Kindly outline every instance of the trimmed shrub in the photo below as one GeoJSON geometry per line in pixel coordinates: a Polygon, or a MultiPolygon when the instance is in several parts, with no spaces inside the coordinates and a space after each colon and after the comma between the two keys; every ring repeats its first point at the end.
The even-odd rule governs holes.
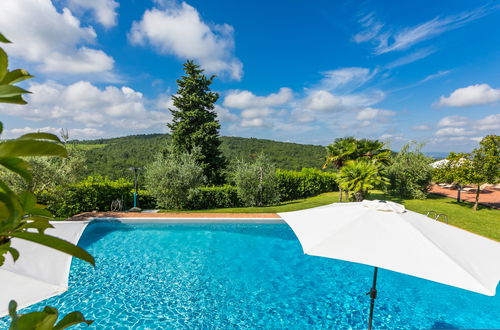
{"type": "Polygon", "coordinates": [[[190,198],[187,208],[190,209],[207,209],[222,208],[237,207],[242,206],[242,203],[238,196],[238,192],[236,187],[228,185],[223,186],[215,187],[203,187],[198,189],[190,198]]]}
{"type": "Polygon", "coordinates": [[[309,168],[304,168],[301,172],[277,169],[276,173],[278,189],[281,197],[281,201],[286,201],[303,198],[314,196],[326,192],[335,191],[338,189],[336,181],[336,173],[322,172],[321,170],[309,168]]]}
{"type": "Polygon", "coordinates": [[[86,179],[78,183],[60,187],[53,190],[46,190],[38,193],[39,203],[46,205],[49,210],[57,217],[66,217],[83,212],[94,211],[109,211],[111,202],[116,199],[121,199],[125,202],[131,198],[133,184],[123,179],[113,181],[109,179],[98,176],[94,176],[86,179]]]}

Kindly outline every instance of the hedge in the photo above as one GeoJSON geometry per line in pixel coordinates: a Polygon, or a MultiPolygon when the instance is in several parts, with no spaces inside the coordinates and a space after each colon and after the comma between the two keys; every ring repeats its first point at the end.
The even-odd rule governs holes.
{"type": "MultiPolygon", "coordinates": [[[[39,203],[46,205],[48,209],[57,217],[68,217],[82,212],[99,211],[109,211],[113,200],[120,199],[123,201],[123,209],[127,209],[133,206],[133,184],[125,179],[113,180],[99,176],[94,176],[86,179],[78,183],[56,188],[55,190],[37,192],[39,203]]],[[[138,206],[142,208],[153,208],[155,205],[155,201],[147,191],[139,191],[138,198],[138,206]]]]}
{"type": "MultiPolygon", "coordinates": [[[[114,180],[99,176],[93,176],[78,183],[63,187],[59,187],[54,190],[38,192],[37,196],[40,203],[45,205],[57,217],[68,217],[82,212],[101,211],[109,211],[112,201],[116,199],[123,199],[123,210],[133,207],[133,183],[124,179],[114,180]]],[[[326,192],[337,190],[334,173],[329,173],[314,169],[304,169],[299,172],[295,171],[281,170],[276,171],[278,189],[281,201],[286,201],[314,196],[326,192]]],[[[188,201],[187,209],[205,209],[239,207],[244,206],[238,195],[237,188],[229,185],[218,187],[206,187],[198,188],[188,201]]],[[[138,193],[138,206],[143,209],[152,209],[157,206],[154,197],[147,191],[141,189],[138,193]]]]}
{"type": "Polygon", "coordinates": [[[218,187],[204,187],[197,189],[194,195],[190,197],[188,204],[188,209],[203,209],[224,208],[237,207],[242,206],[242,203],[238,196],[237,189],[236,187],[228,185],[218,187]]]}
{"type": "Polygon", "coordinates": [[[336,173],[323,172],[319,170],[310,168],[305,168],[301,171],[277,170],[278,187],[280,193],[281,201],[286,201],[315,196],[325,192],[336,191],[338,188],[336,181],[336,173]]]}

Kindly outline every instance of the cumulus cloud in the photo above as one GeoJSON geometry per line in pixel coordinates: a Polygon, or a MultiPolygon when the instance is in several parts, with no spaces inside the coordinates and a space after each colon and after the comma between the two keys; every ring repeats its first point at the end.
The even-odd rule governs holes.
{"type": "Polygon", "coordinates": [[[251,92],[246,90],[241,91],[237,90],[235,91],[231,91],[225,96],[223,104],[228,107],[240,109],[252,108],[267,107],[273,107],[282,105],[292,100],[293,96],[292,90],[288,88],[280,88],[279,93],[272,93],[267,96],[257,96],[251,92]]]}
{"type": "Polygon", "coordinates": [[[448,97],[442,96],[441,97],[438,103],[438,105],[454,107],[463,107],[475,105],[480,105],[492,103],[496,102],[500,100],[500,89],[496,89],[491,87],[487,84],[477,84],[475,85],[471,85],[467,87],[457,89],[451,93],[448,97]]]}
{"type": "Polygon", "coordinates": [[[234,55],[234,46],[233,27],[227,24],[217,25],[210,25],[204,22],[195,8],[184,2],[179,5],[172,4],[162,9],[154,8],[145,12],[141,20],[134,22],[129,34],[129,39],[132,44],[139,45],[151,44],[161,53],[174,55],[182,59],[194,59],[208,72],[226,75],[236,80],[240,80],[243,74],[243,65],[234,55]]]}
{"type": "Polygon", "coordinates": [[[117,13],[116,11],[120,4],[114,0],[68,0],[67,4],[70,9],[76,12],[81,12],[90,11],[96,21],[108,28],[117,25],[117,13]]]}
{"type": "Polygon", "coordinates": [[[431,20],[413,26],[396,29],[389,27],[377,20],[374,13],[370,13],[359,20],[359,22],[362,27],[361,31],[352,38],[356,43],[371,42],[375,45],[374,53],[378,55],[394,51],[398,51],[407,49],[416,44],[437,36],[445,32],[459,28],[470,22],[480,18],[497,8],[488,6],[484,6],[479,8],[454,15],[443,17],[437,17],[431,20]]]}
{"type": "Polygon", "coordinates": [[[308,109],[313,111],[332,112],[342,111],[351,109],[355,110],[369,106],[379,102],[384,98],[384,93],[379,91],[374,92],[370,94],[353,94],[337,95],[325,90],[315,90],[310,92],[308,96],[303,101],[305,109],[308,109]]]}
{"type": "Polygon", "coordinates": [[[419,131],[428,131],[432,129],[433,128],[427,125],[415,125],[417,126],[412,126],[412,130],[419,131]]]}
{"type": "Polygon", "coordinates": [[[3,46],[10,54],[38,64],[41,71],[74,74],[110,72],[113,68],[115,60],[102,51],[81,44],[94,44],[97,36],[93,27],[82,27],[79,21],[68,8],[64,8],[59,13],[50,0],[3,0],[0,12],[0,31],[14,43],[3,46]]]}
{"type": "Polygon", "coordinates": [[[474,123],[474,127],[479,130],[495,130],[498,132],[500,129],[500,114],[492,114],[482,119],[478,120],[474,123]]]}
{"type": "Polygon", "coordinates": [[[358,112],[357,116],[356,117],[357,120],[372,120],[376,118],[387,117],[396,115],[394,111],[379,109],[371,108],[367,108],[358,112]]]}
{"type": "Polygon", "coordinates": [[[435,133],[436,136],[462,136],[471,135],[474,133],[463,128],[448,127],[440,129],[437,131],[435,133]]]}
{"type": "Polygon", "coordinates": [[[458,116],[456,115],[454,116],[450,116],[442,118],[438,123],[438,127],[457,127],[466,126],[469,122],[468,118],[462,116],[458,116]]]}
{"type": "Polygon", "coordinates": [[[77,123],[89,128],[96,128],[113,126],[121,128],[125,127],[129,130],[141,130],[156,127],[162,127],[171,119],[167,110],[157,111],[156,103],[143,97],[141,93],[125,86],[118,88],[114,86],[108,86],[100,88],[86,81],[80,81],[70,85],[63,85],[53,82],[49,82],[30,85],[29,89],[33,94],[27,96],[28,105],[23,106],[0,104],[0,113],[17,116],[32,121],[57,123],[63,126],[77,123]]]}

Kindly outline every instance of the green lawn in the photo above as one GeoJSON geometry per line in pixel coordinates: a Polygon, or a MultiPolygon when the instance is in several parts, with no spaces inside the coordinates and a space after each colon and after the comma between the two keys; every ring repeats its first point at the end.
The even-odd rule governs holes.
{"type": "MultiPolygon", "coordinates": [[[[442,196],[430,194],[426,200],[403,200],[389,196],[379,191],[370,194],[369,199],[380,199],[391,200],[403,204],[407,209],[424,214],[430,210],[446,214],[449,219],[449,223],[475,233],[500,241],[500,211],[484,207],[480,207],[477,212],[472,210],[472,203],[465,202],[458,204],[454,199],[442,196]]],[[[334,202],[338,202],[338,192],[326,193],[317,196],[283,203],[277,206],[261,207],[230,208],[190,211],[185,212],[235,213],[274,213],[300,210],[329,204],[334,202]]],[[[165,212],[177,212],[175,211],[162,211],[165,212]]]]}

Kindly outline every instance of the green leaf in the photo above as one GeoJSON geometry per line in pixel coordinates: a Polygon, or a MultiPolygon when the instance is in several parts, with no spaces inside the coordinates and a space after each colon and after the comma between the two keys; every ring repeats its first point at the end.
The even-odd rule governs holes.
{"type": "MultiPolygon", "coordinates": [[[[19,253],[17,250],[17,249],[11,247],[11,242],[9,239],[9,241],[1,245],[0,246],[0,256],[1,258],[4,254],[9,253],[11,254],[14,261],[16,261],[19,257],[19,253]]],[[[0,262],[0,265],[4,263],[2,262],[0,262]]]]}
{"type": "MultiPolygon", "coordinates": [[[[3,80],[8,71],[8,57],[4,50],[1,47],[0,50],[0,81],[3,80]]],[[[0,95],[2,94],[0,91],[0,95]]],[[[4,87],[2,86],[0,86],[0,87],[4,87]]]]}
{"type": "Polygon", "coordinates": [[[33,76],[29,74],[26,70],[22,69],[15,69],[17,70],[9,71],[4,76],[3,80],[0,81],[0,85],[11,85],[27,79],[33,78],[33,76]]]}
{"type": "Polygon", "coordinates": [[[54,156],[67,157],[67,152],[64,146],[51,142],[46,141],[28,140],[18,140],[17,139],[0,143],[0,157],[12,157],[35,156],[54,156]]]}
{"type": "Polygon", "coordinates": [[[36,217],[30,217],[28,218],[26,223],[22,224],[20,227],[16,228],[20,230],[30,228],[37,229],[39,233],[44,233],[45,230],[49,228],[53,228],[53,227],[50,223],[48,218],[35,216],[36,217]]]}
{"type": "Polygon", "coordinates": [[[53,329],[55,323],[58,317],[58,313],[57,309],[50,307],[46,306],[43,311],[32,312],[21,315],[18,319],[16,323],[18,330],[24,329],[45,330],[49,330],[53,329]]]}
{"type": "MultiPolygon", "coordinates": [[[[17,86],[9,85],[0,85],[0,97],[5,98],[7,98],[24,94],[31,92],[17,86]]],[[[3,79],[3,76],[1,76],[1,51],[0,53],[0,79],[3,79]]]]}
{"type": "Polygon", "coordinates": [[[22,232],[14,232],[7,235],[18,238],[26,240],[40,244],[57,250],[68,254],[83,260],[95,266],[95,261],[93,257],[87,252],[83,249],[73,244],[61,239],[56,237],[38,233],[22,232]]]}
{"type": "Polygon", "coordinates": [[[0,122],[0,135],[3,131],[3,124],[4,123],[0,122]]]}
{"type": "Polygon", "coordinates": [[[5,158],[0,158],[0,164],[9,170],[16,173],[26,180],[27,181],[31,181],[32,176],[31,173],[30,169],[31,167],[28,162],[27,162],[20,158],[14,157],[3,157],[5,158]]]}
{"type": "Polygon", "coordinates": [[[90,325],[95,321],[89,320],[85,320],[84,316],[79,312],[75,311],[66,315],[62,320],[55,325],[54,330],[58,330],[67,328],[74,325],[81,323],[87,323],[85,324],[90,325]]]}
{"type": "Polygon", "coordinates": [[[63,143],[62,142],[56,135],[49,133],[39,132],[35,132],[37,133],[28,133],[23,135],[16,139],[17,140],[47,140],[54,141],[59,143],[63,143]]]}
{"type": "Polygon", "coordinates": [[[16,95],[18,96],[6,97],[0,97],[0,103],[4,103],[21,105],[25,105],[27,104],[27,100],[26,102],[21,95],[16,95]]]}
{"type": "Polygon", "coordinates": [[[11,43],[11,41],[6,38],[1,32],[0,35],[0,42],[5,43],[11,43]]]}
{"type": "Polygon", "coordinates": [[[23,192],[19,194],[19,201],[24,210],[30,212],[28,211],[36,207],[36,198],[33,193],[27,191],[23,191],[23,192]]]}
{"type": "Polygon", "coordinates": [[[15,320],[16,322],[18,318],[16,310],[17,310],[17,302],[13,300],[12,299],[9,303],[8,308],[10,317],[11,317],[14,323],[15,320]]]}
{"type": "Polygon", "coordinates": [[[28,103],[23,99],[21,95],[15,95],[17,96],[7,97],[0,97],[0,103],[6,103],[24,105],[28,103]]]}

